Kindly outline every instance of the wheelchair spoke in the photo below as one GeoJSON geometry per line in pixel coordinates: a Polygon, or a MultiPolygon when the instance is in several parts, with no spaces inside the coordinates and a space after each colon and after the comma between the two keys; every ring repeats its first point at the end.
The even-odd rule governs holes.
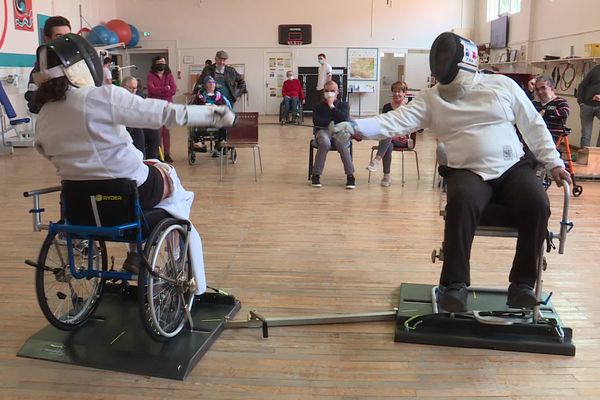
{"type": "MultiPolygon", "coordinates": [[[[104,284],[104,279],[96,277],[78,279],[73,276],[68,255],[67,242],[59,235],[47,237],[42,248],[38,262],[38,267],[36,271],[36,291],[39,304],[47,319],[57,328],[67,330],[74,329],[84,323],[93,313],[98,305],[104,284]]],[[[82,272],[88,269],[88,258],[89,250],[93,251],[92,263],[91,268],[95,270],[107,270],[106,251],[103,243],[85,240],[72,240],[74,270],[82,272]]]]}

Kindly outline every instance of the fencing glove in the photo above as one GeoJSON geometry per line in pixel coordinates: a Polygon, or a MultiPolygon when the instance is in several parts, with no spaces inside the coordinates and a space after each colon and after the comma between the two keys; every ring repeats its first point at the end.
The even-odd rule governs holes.
{"type": "Polygon", "coordinates": [[[344,121],[336,124],[332,121],[329,126],[329,132],[332,137],[336,137],[339,142],[343,143],[347,142],[352,139],[354,135],[358,132],[356,123],[353,121],[344,121]]]}

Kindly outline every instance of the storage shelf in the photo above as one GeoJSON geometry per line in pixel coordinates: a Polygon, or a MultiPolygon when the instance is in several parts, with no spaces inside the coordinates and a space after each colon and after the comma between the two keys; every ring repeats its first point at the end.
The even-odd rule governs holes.
{"type": "Polygon", "coordinates": [[[600,61],[600,57],[580,57],[576,58],[570,58],[564,59],[566,58],[551,60],[534,61],[530,63],[533,66],[543,66],[547,64],[564,64],[581,62],[596,61],[600,61]]]}

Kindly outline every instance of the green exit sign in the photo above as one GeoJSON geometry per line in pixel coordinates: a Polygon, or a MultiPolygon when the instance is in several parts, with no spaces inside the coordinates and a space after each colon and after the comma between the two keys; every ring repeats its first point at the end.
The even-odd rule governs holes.
{"type": "Polygon", "coordinates": [[[151,32],[147,31],[145,31],[142,33],[144,37],[148,37],[151,36],[151,32]]]}

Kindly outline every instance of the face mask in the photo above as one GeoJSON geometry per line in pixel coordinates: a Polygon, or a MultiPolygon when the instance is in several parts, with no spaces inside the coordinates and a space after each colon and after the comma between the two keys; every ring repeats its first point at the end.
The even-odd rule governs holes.
{"type": "Polygon", "coordinates": [[[324,92],[324,97],[327,98],[334,98],[336,96],[336,92],[324,92]]]}
{"type": "Polygon", "coordinates": [[[166,64],[156,64],[155,67],[156,71],[164,71],[166,68],[166,64]]]}
{"type": "Polygon", "coordinates": [[[320,58],[319,57],[318,62],[319,64],[323,65],[325,62],[325,60],[320,58]]]}
{"type": "Polygon", "coordinates": [[[294,76],[292,75],[288,76],[287,77],[288,80],[293,80],[294,78],[294,76]]]}
{"type": "Polygon", "coordinates": [[[463,97],[472,87],[476,81],[477,73],[472,72],[463,70],[459,70],[457,75],[451,82],[447,84],[443,84],[439,83],[437,86],[441,97],[445,100],[451,102],[459,99],[463,97]]]}

